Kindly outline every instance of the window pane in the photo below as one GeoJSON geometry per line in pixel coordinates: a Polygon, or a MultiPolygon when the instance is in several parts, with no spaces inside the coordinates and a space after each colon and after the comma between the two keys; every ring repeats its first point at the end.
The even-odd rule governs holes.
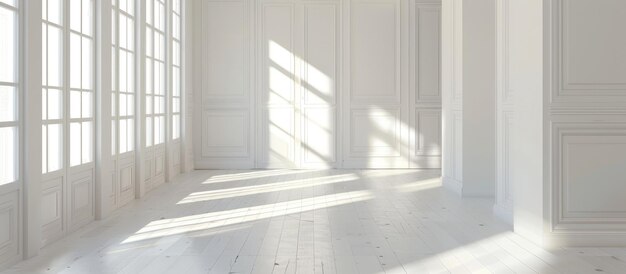
{"type": "Polygon", "coordinates": [[[134,93],[135,89],[134,90],[135,81],[135,77],[134,72],[135,74],[134,61],[134,54],[132,53],[127,53],[127,68],[128,66],[127,73],[127,89],[125,89],[129,92],[134,93]]]}
{"type": "Polygon", "coordinates": [[[154,134],[152,127],[153,126],[151,117],[146,117],[146,146],[152,146],[152,138],[154,134]]]}
{"type": "Polygon", "coordinates": [[[70,124],[70,166],[76,166],[81,164],[81,126],[79,122],[75,122],[70,124]]]}
{"type": "Polygon", "coordinates": [[[92,108],[93,103],[92,92],[82,92],[82,118],[92,118],[93,116],[93,106],[92,108]]]}
{"type": "MultiPolygon", "coordinates": [[[[42,24],[42,83],[45,87],[47,84],[47,69],[48,65],[47,64],[48,60],[47,55],[47,29],[46,24],[42,24]]],[[[44,3],[47,1],[43,1],[44,3]]]]}
{"type": "Polygon", "coordinates": [[[173,37],[180,40],[180,18],[177,14],[173,14],[172,16],[173,30],[173,34],[172,32],[173,37]]]}
{"type": "Polygon", "coordinates": [[[152,61],[149,59],[147,59],[146,62],[145,70],[146,88],[146,93],[148,94],[152,94],[153,92],[153,83],[152,78],[153,80],[152,61]]]}
{"type": "Polygon", "coordinates": [[[77,88],[77,89],[81,88],[81,52],[82,48],[81,43],[81,38],[78,34],[72,33],[70,35],[70,87],[73,88],[77,88]]]}
{"type": "Polygon", "coordinates": [[[0,82],[16,82],[15,63],[15,57],[17,56],[16,47],[16,19],[17,15],[12,11],[2,7],[0,7],[0,36],[2,39],[2,43],[0,43],[0,82]]]}
{"type": "Polygon", "coordinates": [[[82,42],[82,89],[92,89],[94,72],[93,67],[93,43],[92,39],[86,38],[83,37],[82,42]]]}
{"type": "Polygon", "coordinates": [[[153,35],[152,30],[148,29],[146,31],[146,55],[149,57],[153,56],[152,55],[153,50],[152,46],[153,44],[152,33],[153,35]]]}
{"type": "Polygon", "coordinates": [[[179,15],[181,12],[181,4],[180,0],[174,0],[173,3],[173,8],[174,12],[178,13],[179,15]]]}
{"type": "Polygon", "coordinates": [[[48,115],[47,108],[47,91],[44,87],[44,89],[42,89],[42,120],[46,120],[47,118],[47,113],[48,115]]]}
{"type": "Polygon", "coordinates": [[[134,119],[127,119],[127,135],[128,133],[127,143],[128,151],[133,151],[134,149],[134,119]]]}
{"type": "Polygon", "coordinates": [[[61,124],[53,124],[48,126],[48,146],[47,144],[48,152],[48,172],[55,171],[61,169],[63,165],[62,162],[63,141],[62,126],[61,124]]]}
{"type": "Polygon", "coordinates": [[[16,91],[14,87],[4,86],[0,86],[0,122],[15,121],[16,119],[15,111],[16,109],[15,107],[17,103],[16,98],[16,91]]]}
{"type": "Polygon", "coordinates": [[[127,88],[127,67],[126,63],[127,59],[126,54],[123,50],[119,50],[119,85],[118,90],[123,92],[127,91],[126,86],[127,88]]]}
{"type": "Polygon", "coordinates": [[[1,3],[4,3],[11,6],[16,7],[17,3],[17,0],[0,0],[1,3]]]}
{"type": "Polygon", "coordinates": [[[116,136],[117,138],[116,131],[116,121],[114,120],[112,121],[111,122],[111,134],[112,132],[111,139],[111,149],[112,155],[116,155],[117,151],[116,142],[116,136]]]}
{"type": "Polygon", "coordinates": [[[162,143],[164,143],[165,137],[165,118],[164,116],[160,116],[159,119],[159,125],[158,123],[159,128],[158,132],[159,140],[159,144],[162,143]]]}
{"type": "Polygon", "coordinates": [[[128,94],[127,97],[127,115],[134,115],[134,95],[130,94],[128,94]]]}
{"type": "Polygon", "coordinates": [[[128,18],[127,21],[127,43],[128,45],[127,49],[132,50],[134,50],[134,21],[132,18],[128,18]]]}
{"type": "MultiPolygon", "coordinates": [[[[43,20],[47,20],[47,0],[43,0],[42,3],[42,18],[43,20]]],[[[17,0],[13,0],[15,1],[17,0]]]]}
{"type": "Polygon", "coordinates": [[[62,49],[62,36],[61,29],[53,26],[49,26],[48,29],[48,71],[48,85],[58,87],[60,87],[62,82],[61,74],[62,68],[62,58],[63,54],[62,49]]]}
{"type": "Polygon", "coordinates": [[[173,115],[172,122],[172,138],[174,139],[178,139],[180,136],[180,116],[178,115],[173,115]]]}
{"type": "Polygon", "coordinates": [[[47,1],[48,13],[48,21],[61,25],[62,23],[62,11],[63,1],[61,0],[49,0],[47,1]]]}
{"type": "Polygon", "coordinates": [[[117,116],[116,105],[116,95],[117,94],[113,93],[111,95],[111,115],[112,117],[116,117],[117,116]]]}
{"type": "Polygon", "coordinates": [[[172,112],[175,113],[179,113],[180,111],[180,99],[178,98],[172,98],[172,112]]]}
{"type": "Polygon", "coordinates": [[[81,5],[80,1],[73,0],[69,0],[70,2],[70,29],[75,30],[73,31],[81,32],[81,5]]]}
{"type": "Polygon", "coordinates": [[[153,12],[152,5],[153,0],[146,0],[146,23],[150,24],[151,25],[153,21],[153,12]]]}
{"type": "Polygon", "coordinates": [[[173,88],[173,96],[180,96],[180,84],[181,86],[180,79],[180,70],[178,67],[174,67],[172,68],[173,72],[172,82],[173,88]]]}
{"type": "Polygon", "coordinates": [[[116,45],[117,37],[116,19],[116,13],[114,12],[113,11],[111,20],[112,40],[112,45],[116,45]]]}
{"type": "Polygon", "coordinates": [[[3,128],[0,128],[0,140],[3,140],[0,143],[0,185],[13,182],[17,180],[17,165],[16,156],[18,145],[16,136],[17,130],[15,127],[7,127],[3,128]]]}
{"type": "Polygon", "coordinates": [[[47,97],[48,103],[47,110],[48,108],[48,119],[61,119],[63,116],[62,108],[63,110],[63,105],[62,100],[63,102],[62,94],[61,90],[55,89],[48,89],[47,97]]]}
{"type": "MultiPolygon", "coordinates": [[[[93,0],[83,0],[82,7],[82,32],[87,35],[92,36],[93,34],[93,0]]],[[[72,0],[72,3],[77,2],[79,2],[75,0],[72,0]]]]}
{"type": "Polygon", "coordinates": [[[82,163],[88,163],[93,161],[93,127],[92,122],[83,122],[82,125],[82,163]]]}
{"type": "Polygon", "coordinates": [[[81,116],[81,93],[82,92],[73,90],[71,91],[70,92],[70,118],[80,118],[81,116]]]}
{"type": "Polygon", "coordinates": [[[172,49],[173,51],[173,64],[179,66],[180,64],[180,46],[177,41],[172,43],[173,47],[172,49]]]}
{"type": "Polygon", "coordinates": [[[47,151],[47,127],[46,125],[42,125],[42,173],[47,173],[47,158],[48,160],[47,151]]]}
{"type": "Polygon", "coordinates": [[[119,115],[122,116],[126,116],[127,114],[127,99],[126,101],[127,96],[124,94],[120,94],[119,97],[119,115]]]}
{"type": "Polygon", "coordinates": [[[145,110],[148,115],[152,114],[153,112],[152,104],[153,104],[152,96],[146,96],[145,102],[146,106],[146,110],[145,110]]]}
{"type": "Polygon", "coordinates": [[[127,131],[126,133],[127,127],[127,121],[125,120],[120,120],[120,132],[119,136],[120,148],[120,153],[124,153],[128,151],[127,148],[127,141],[128,143],[127,136],[127,131]]]}
{"type": "Polygon", "coordinates": [[[135,0],[124,0],[126,3],[126,7],[125,11],[131,15],[134,15],[134,9],[135,11],[134,3],[135,5],[135,0]]]}
{"type": "Polygon", "coordinates": [[[128,48],[127,41],[128,36],[127,35],[127,23],[126,18],[123,14],[119,14],[119,27],[117,30],[119,33],[119,46],[126,49],[128,48]]]}

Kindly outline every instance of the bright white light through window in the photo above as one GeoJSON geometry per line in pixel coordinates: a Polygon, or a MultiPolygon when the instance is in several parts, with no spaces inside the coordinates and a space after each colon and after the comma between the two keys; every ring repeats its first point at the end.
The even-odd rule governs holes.
{"type": "Polygon", "coordinates": [[[181,44],[181,0],[174,0],[172,4],[172,39],[171,43],[172,47],[172,60],[171,64],[172,82],[171,110],[172,132],[172,139],[175,140],[179,139],[181,134],[181,61],[182,57],[181,44]]]}
{"type": "Polygon", "coordinates": [[[134,150],[135,89],[135,16],[134,9],[135,1],[129,0],[113,0],[112,23],[112,64],[113,68],[112,73],[112,130],[112,152],[114,155],[129,152],[134,150]]]}
{"type": "Polygon", "coordinates": [[[4,0],[0,2],[0,37],[4,40],[0,44],[0,185],[16,182],[18,180],[19,140],[18,104],[19,100],[18,71],[18,18],[19,12],[16,1],[8,1],[4,0]]]}
{"type": "Polygon", "coordinates": [[[146,147],[163,143],[165,142],[165,128],[166,72],[165,59],[166,61],[165,16],[165,0],[146,0],[146,67],[145,76],[146,80],[145,97],[145,102],[146,108],[145,112],[146,134],[146,147]]]}
{"type": "Polygon", "coordinates": [[[62,0],[44,0],[42,4],[42,105],[42,170],[44,174],[64,168],[66,150],[69,158],[69,165],[74,166],[94,162],[94,60],[94,0],[84,0],[67,2],[62,0]],[[69,149],[65,150],[66,144],[69,149]]]}

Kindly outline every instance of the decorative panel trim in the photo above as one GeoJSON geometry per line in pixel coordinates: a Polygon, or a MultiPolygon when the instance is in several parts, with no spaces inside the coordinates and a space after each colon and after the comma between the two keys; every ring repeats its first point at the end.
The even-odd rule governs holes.
{"type": "Polygon", "coordinates": [[[330,8],[334,15],[332,24],[334,26],[332,34],[333,40],[332,44],[333,48],[332,56],[334,61],[334,71],[333,75],[324,75],[333,81],[329,83],[330,95],[326,98],[325,106],[335,106],[337,99],[337,90],[339,86],[339,82],[337,76],[340,69],[338,59],[339,45],[338,40],[339,16],[338,11],[339,9],[337,4],[333,3],[308,3],[304,5],[304,32],[303,30],[304,41],[303,45],[304,49],[303,55],[304,61],[302,80],[301,84],[303,89],[302,99],[302,104],[310,106],[315,105],[314,101],[309,98],[309,92],[305,91],[312,88],[309,79],[308,78],[310,69],[315,69],[312,64],[308,64],[310,47],[309,46],[310,35],[309,32],[309,25],[310,9],[314,7],[323,7],[330,8]]]}
{"type": "Polygon", "coordinates": [[[372,108],[368,108],[364,109],[352,109],[350,116],[350,137],[349,141],[350,147],[350,157],[355,158],[364,158],[373,156],[376,157],[397,157],[402,156],[401,151],[402,145],[401,134],[402,126],[400,121],[401,117],[401,112],[400,108],[388,108],[384,109],[372,108]],[[357,131],[355,126],[357,118],[363,118],[370,119],[373,117],[392,117],[394,120],[394,134],[392,142],[385,146],[358,146],[354,145],[357,131]],[[384,150],[381,152],[371,152],[371,148],[378,148],[384,150]]]}
{"type": "Polygon", "coordinates": [[[261,83],[260,90],[261,106],[290,105],[294,104],[296,100],[295,93],[297,77],[296,64],[296,58],[294,54],[294,29],[295,25],[294,21],[295,15],[294,4],[287,2],[281,3],[262,3],[260,9],[260,34],[258,34],[261,38],[260,40],[261,44],[259,48],[261,60],[259,64],[261,78],[259,82],[261,83]],[[270,45],[266,44],[266,41],[273,41],[267,37],[266,22],[266,13],[269,8],[288,8],[290,13],[289,24],[290,22],[289,31],[290,39],[288,47],[292,49],[288,49],[276,42],[270,45]],[[289,77],[291,84],[290,88],[291,92],[286,96],[280,96],[280,102],[272,102],[270,95],[270,84],[267,80],[271,76],[266,68],[272,68],[275,73],[289,77]],[[288,68],[285,68],[274,62],[268,54],[271,51],[270,46],[274,46],[277,53],[286,51],[290,55],[288,68]]]}
{"type": "MultiPolygon", "coordinates": [[[[243,48],[241,54],[241,60],[242,76],[245,80],[241,85],[242,89],[236,92],[212,91],[207,86],[208,77],[202,77],[201,81],[202,85],[202,98],[203,106],[209,106],[222,107],[226,105],[233,106],[247,106],[250,101],[250,65],[250,45],[248,37],[250,36],[250,25],[248,13],[249,7],[248,1],[201,1],[202,9],[230,7],[240,8],[242,21],[241,23],[242,27],[241,32],[244,36],[242,44],[243,48]]],[[[208,66],[213,65],[219,65],[214,60],[209,60],[205,53],[202,57],[202,73],[206,73],[208,66]]],[[[207,41],[213,40],[213,37],[207,37],[207,34],[203,29],[201,38],[203,45],[207,45],[207,41]]],[[[201,20],[202,26],[206,25],[207,16],[202,16],[201,20]]],[[[205,11],[203,14],[206,15],[205,11]]]]}
{"type": "Polygon", "coordinates": [[[203,158],[214,158],[218,157],[223,158],[241,158],[250,157],[251,153],[249,145],[250,143],[250,136],[249,127],[250,129],[249,112],[247,109],[226,109],[222,110],[207,110],[203,111],[202,120],[202,152],[201,154],[203,158]],[[213,130],[219,130],[219,127],[212,127],[208,124],[210,119],[216,119],[214,118],[233,119],[240,120],[240,124],[242,133],[240,137],[242,141],[240,145],[231,145],[215,143],[216,144],[209,144],[206,138],[212,134],[216,134],[213,130]]]}
{"type": "Polygon", "coordinates": [[[442,156],[442,151],[441,136],[442,114],[441,110],[416,110],[416,119],[415,117],[416,124],[415,124],[417,136],[415,136],[415,140],[416,144],[415,149],[415,156],[442,156]],[[433,130],[428,130],[422,127],[424,123],[423,123],[422,119],[429,117],[432,118],[435,117],[438,121],[438,127],[435,132],[437,132],[439,137],[438,138],[439,141],[435,148],[428,146],[425,142],[423,134],[420,133],[433,130]]]}
{"type": "Polygon", "coordinates": [[[90,169],[70,176],[69,185],[68,217],[69,227],[73,230],[89,222],[95,218],[94,187],[93,174],[93,170],[90,169]],[[87,197],[86,198],[84,192],[77,192],[81,188],[86,188],[87,197]],[[79,202],[84,199],[86,199],[83,205],[79,202]]]}
{"type": "Polygon", "coordinates": [[[336,161],[337,148],[336,145],[337,141],[336,128],[336,123],[337,117],[336,112],[336,108],[332,107],[306,107],[303,111],[304,116],[302,120],[302,125],[303,155],[303,164],[323,164],[327,166],[332,166],[336,161]],[[332,153],[329,158],[325,159],[325,161],[319,161],[312,157],[311,158],[311,154],[316,154],[315,152],[311,152],[310,149],[306,148],[307,144],[314,143],[316,141],[309,138],[310,135],[308,131],[309,124],[315,124],[315,121],[311,121],[306,117],[310,117],[309,111],[313,110],[325,110],[329,112],[329,123],[326,130],[331,136],[330,141],[330,152],[332,153]]]}
{"type": "Polygon", "coordinates": [[[552,159],[552,170],[553,184],[552,188],[553,210],[553,231],[590,231],[620,229],[626,229],[626,211],[613,211],[609,212],[601,211],[575,211],[569,208],[569,204],[573,202],[569,196],[568,191],[569,185],[567,165],[569,160],[568,156],[569,150],[572,145],[581,144],[591,145],[595,144],[599,145],[614,144],[626,144],[626,122],[604,123],[574,122],[553,122],[551,126],[552,132],[553,155],[552,159]],[[616,137],[623,141],[618,142],[610,141],[616,137]],[[596,137],[597,142],[590,141],[596,137]],[[581,138],[588,140],[580,141],[581,138]]]}
{"type": "MultiPolygon", "coordinates": [[[[414,103],[418,104],[427,103],[435,103],[439,104],[442,102],[441,93],[441,70],[438,71],[438,89],[432,93],[436,95],[422,95],[424,91],[420,89],[419,84],[421,80],[420,73],[420,60],[421,58],[419,48],[421,38],[419,28],[421,15],[424,13],[436,13],[440,19],[441,17],[441,4],[437,3],[420,3],[412,2],[411,15],[410,38],[410,87],[410,91],[415,93],[415,99],[414,103]]],[[[439,58],[438,68],[441,68],[441,41],[439,38],[436,42],[439,47],[439,58]]],[[[438,21],[438,31],[441,35],[441,25],[438,21]]]]}
{"type": "MultiPolygon", "coordinates": [[[[401,26],[400,1],[353,1],[351,3],[351,12],[352,12],[350,24],[350,40],[354,41],[354,12],[352,11],[356,5],[385,6],[392,6],[394,11],[395,26],[394,41],[389,41],[394,43],[394,70],[393,74],[395,78],[393,90],[393,94],[389,95],[383,95],[379,96],[373,95],[356,95],[354,88],[354,70],[355,64],[353,63],[356,58],[352,55],[349,63],[351,75],[350,76],[350,86],[349,97],[351,105],[358,105],[362,106],[383,104],[399,104],[401,101],[401,58],[401,26]]],[[[349,50],[350,52],[354,51],[353,47],[356,43],[351,42],[349,50]]]]}
{"type": "MultiPolygon", "coordinates": [[[[571,78],[571,74],[569,70],[570,63],[568,58],[569,54],[568,48],[568,44],[570,44],[568,32],[570,27],[568,23],[571,18],[571,15],[568,9],[572,3],[568,1],[558,0],[553,1],[554,20],[553,21],[553,30],[555,34],[553,37],[553,58],[554,62],[553,75],[555,80],[553,84],[552,101],[556,103],[576,103],[580,104],[601,103],[626,103],[626,82],[598,82],[594,83],[577,81],[571,78]]],[[[583,20],[589,20],[582,14],[577,14],[583,20]]],[[[602,105],[597,107],[601,109],[602,105]]]]}
{"type": "Polygon", "coordinates": [[[514,128],[514,112],[510,111],[500,112],[498,119],[497,146],[497,176],[496,190],[497,194],[496,199],[496,203],[507,208],[511,208],[513,204],[512,180],[513,176],[512,173],[513,171],[512,166],[514,166],[513,162],[513,147],[514,143],[513,139],[515,135],[513,132],[514,128]]]}
{"type": "Polygon", "coordinates": [[[62,236],[66,229],[65,224],[65,220],[66,218],[64,202],[65,191],[63,181],[65,177],[59,177],[43,182],[42,185],[42,210],[45,208],[49,209],[54,208],[57,215],[52,218],[46,219],[42,214],[42,247],[62,236]],[[55,195],[54,204],[52,205],[48,205],[44,204],[46,200],[45,198],[50,195],[55,195]]]}
{"type": "Polygon", "coordinates": [[[6,231],[7,235],[0,235],[0,239],[6,238],[6,241],[0,241],[0,266],[4,263],[9,262],[19,256],[20,254],[21,233],[19,229],[21,227],[20,222],[20,190],[14,190],[0,196],[0,217],[5,216],[7,218],[0,218],[0,226],[5,226],[5,228],[0,228],[0,231],[6,231]]]}

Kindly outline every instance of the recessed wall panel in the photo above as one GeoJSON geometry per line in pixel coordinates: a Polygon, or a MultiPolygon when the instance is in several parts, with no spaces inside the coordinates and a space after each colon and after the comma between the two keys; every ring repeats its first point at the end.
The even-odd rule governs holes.
{"type": "Polygon", "coordinates": [[[399,15],[396,1],[387,1],[383,2],[353,2],[351,6],[350,39],[350,55],[351,99],[353,103],[372,105],[383,103],[399,103],[400,97],[398,52],[399,48],[398,31],[399,15]]]}
{"type": "Polygon", "coordinates": [[[249,42],[247,36],[248,27],[247,22],[246,5],[242,2],[211,2],[203,1],[202,32],[202,39],[203,69],[202,74],[203,100],[208,104],[215,104],[221,102],[248,102],[249,78],[248,71],[249,63],[249,42]]]}

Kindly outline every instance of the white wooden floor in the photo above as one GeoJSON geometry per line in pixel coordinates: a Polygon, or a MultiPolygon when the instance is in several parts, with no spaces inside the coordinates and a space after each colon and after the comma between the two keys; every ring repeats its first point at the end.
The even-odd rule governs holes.
{"type": "Polygon", "coordinates": [[[95,222],[65,239],[46,247],[39,257],[14,265],[7,273],[308,273],[468,273],[473,272],[516,273],[626,273],[626,248],[589,248],[545,250],[512,233],[509,227],[492,216],[492,201],[488,199],[462,199],[441,188],[438,171],[393,170],[334,170],[312,171],[290,170],[247,171],[197,171],[186,175],[148,194],[146,198],[123,208],[106,220],[95,222]]]}

